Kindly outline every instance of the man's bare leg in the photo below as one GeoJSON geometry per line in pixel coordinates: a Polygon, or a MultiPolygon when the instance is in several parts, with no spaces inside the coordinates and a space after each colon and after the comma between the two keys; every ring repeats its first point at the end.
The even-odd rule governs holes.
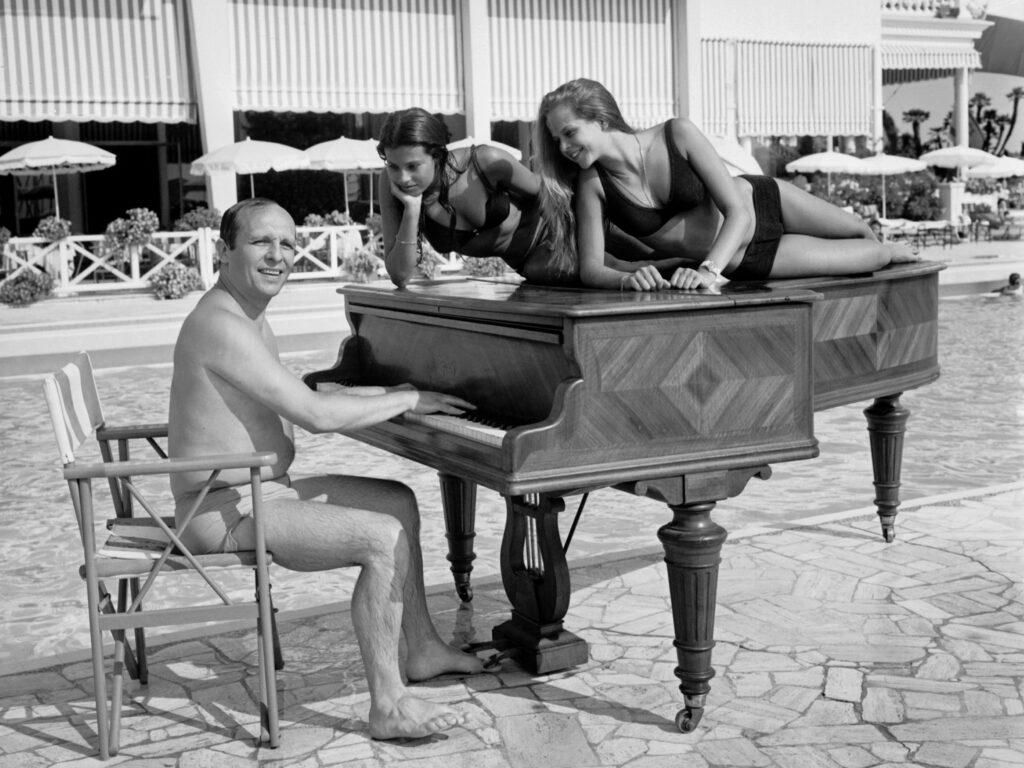
{"type": "Polygon", "coordinates": [[[404,584],[404,596],[405,610],[402,627],[404,640],[403,671],[409,681],[423,681],[446,673],[476,674],[482,672],[482,662],[478,657],[464,652],[446,643],[437,631],[427,607],[425,592],[422,549],[420,539],[420,518],[415,498],[410,491],[408,505],[394,505],[394,515],[402,525],[408,537],[410,560],[408,574],[404,584]]]}
{"type": "Polygon", "coordinates": [[[446,673],[475,674],[482,671],[482,661],[477,657],[454,648],[441,638],[429,614],[425,593],[422,550],[420,540],[420,519],[415,495],[405,484],[372,478],[333,475],[326,478],[299,478],[292,484],[305,498],[318,487],[321,493],[327,490],[329,501],[387,515],[399,521],[406,532],[410,559],[403,592],[405,609],[402,617],[403,645],[400,661],[402,671],[409,681],[423,681],[446,673]],[[319,482],[329,483],[329,488],[319,482]]]}
{"type": "Polygon", "coordinates": [[[445,730],[463,722],[463,716],[454,709],[415,697],[403,683],[398,662],[403,612],[403,584],[408,578],[409,559],[406,533],[397,525],[389,525],[384,544],[389,545],[395,555],[394,559],[388,558],[383,550],[363,565],[353,593],[352,606],[353,621],[371,692],[369,727],[371,736],[376,739],[425,736],[445,730]]]}
{"type": "MultiPolygon", "coordinates": [[[[464,716],[452,707],[417,698],[404,684],[399,663],[399,645],[403,621],[403,598],[411,560],[407,535],[395,518],[375,512],[317,502],[276,499],[266,504],[266,540],[276,563],[293,570],[316,571],[356,565],[362,566],[352,597],[353,623],[365,668],[371,700],[369,729],[372,737],[379,739],[424,737],[463,722],[464,716]]],[[[236,531],[240,548],[244,549],[251,534],[251,524],[236,531]]]]}

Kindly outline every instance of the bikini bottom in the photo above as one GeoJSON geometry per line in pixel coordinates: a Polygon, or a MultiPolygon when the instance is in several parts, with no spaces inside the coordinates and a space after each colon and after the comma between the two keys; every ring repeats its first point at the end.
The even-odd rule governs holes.
{"type": "Polygon", "coordinates": [[[765,280],[769,277],[776,255],[780,239],[784,232],[782,220],[781,201],[777,182],[772,177],[755,175],[741,175],[752,185],[755,220],[755,232],[745,251],[740,265],[726,276],[731,281],[765,280]]]}

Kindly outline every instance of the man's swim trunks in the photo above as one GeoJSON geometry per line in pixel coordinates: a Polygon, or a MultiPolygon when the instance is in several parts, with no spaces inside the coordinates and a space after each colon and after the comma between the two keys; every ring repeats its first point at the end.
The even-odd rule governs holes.
{"type": "MultiPolygon", "coordinates": [[[[252,487],[250,482],[237,486],[216,489],[209,492],[183,533],[183,542],[197,553],[234,552],[239,550],[236,533],[240,525],[252,517],[252,487]]],[[[299,494],[291,486],[291,480],[287,474],[271,480],[261,482],[263,503],[278,499],[299,500],[299,494]]],[[[195,495],[189,495],[176,503],[176,518],[180,521],[195,499],[195,495]]]]}

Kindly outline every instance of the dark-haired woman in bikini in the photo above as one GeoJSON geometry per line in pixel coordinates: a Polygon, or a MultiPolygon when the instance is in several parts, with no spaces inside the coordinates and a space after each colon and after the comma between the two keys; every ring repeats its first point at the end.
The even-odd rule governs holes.
{"type": "Polygon", "coordinates": [[[538,202],[540,178],[506,151],[486,144],[449,151],[450,132],[440,119],[420,108],[411,108],[387,116],[377,150],[386,163],[386,183],[381,183],[380,200],[386,269],[393,282],[401,288],[417,273],[421,238],[441,253],[456,252],[469,257],[501,257],[510,267],[530,281],[543,284],[576,284],[575,270],[559,270],[550,253],[550,241],[538,202]]]}

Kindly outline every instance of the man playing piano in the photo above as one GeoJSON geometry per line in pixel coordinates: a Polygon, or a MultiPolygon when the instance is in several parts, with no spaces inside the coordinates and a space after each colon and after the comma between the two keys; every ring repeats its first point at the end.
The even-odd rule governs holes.
{"type": "MultiPolygon", "coordinates": [[[[357,565],[362,568],[352,596],[352,617],[372,696],[368,730],[374,738],[420,737],[452,727],[464,719],[455,709],[413,696],[405,681],[421,681],[448,672],[477,673],[482,662],[444,643],[428,614],[424,593],[417,504],[411,489],[395,481],[342,475],[290,478],[287,472],[294,457],[293,423],[313,432],[353,430],[382,422],[405,412],[459,414],[473,405],[453,396],[405,387],[365,387],[333,392],[313,392],[279,362],[276,340],[266,318],[266,308],[286,282],[293,264],[296,238],[294,221],[284,209],[267,199],[253,198],[237,204],[224,213],[217,250],[220,261],[219,278],[183,323],[175,349],[169,416],[169,449],[173,457],[260,451],[275,451],[279,460],[263,480],[266,541],[276,563],[293,570],[310,571],[357,565]]],[[[182,537],[199,552],[243,550],[254,547],[247,469],[222,472],[223,486],[211,492],[182,537]]],[[[171,477],[179,517],[184,514],[205,478],[182,472],[171,477]]]]}

